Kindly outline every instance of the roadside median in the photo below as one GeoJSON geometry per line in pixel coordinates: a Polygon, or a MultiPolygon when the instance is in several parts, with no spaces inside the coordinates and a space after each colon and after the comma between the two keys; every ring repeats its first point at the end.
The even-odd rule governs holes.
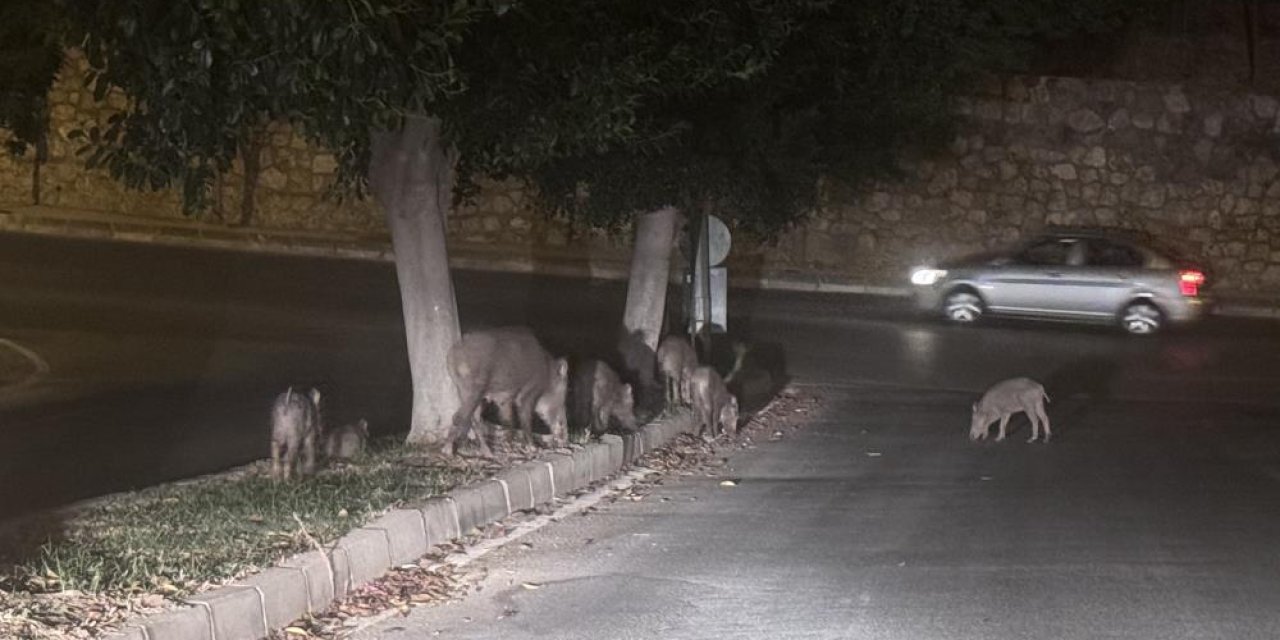
{"type": "Polygon", "coordinates": [[[534,509],[616,475],[645,454],[654,451],[692,427],[692,416],[684,410],[663,416],[628,435],[605,435],[599,441],[576,447],[570,453],[552,452],[420,501],[406,500],[406,506],[394,508],[326,544],[311,537],[312,550],[297,554],[249,577],[189,595],[180,607],[132,619],[108,638],[119,640],[252,640],[267,637],[300,617],[317,614],[369,582],[479,528],[525,510],[534,509]]]}

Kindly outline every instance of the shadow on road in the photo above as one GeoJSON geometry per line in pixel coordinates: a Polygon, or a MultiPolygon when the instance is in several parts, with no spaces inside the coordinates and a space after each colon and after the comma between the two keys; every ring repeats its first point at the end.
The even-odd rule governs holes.
{"type": "Polygon", "coordinates": [[[1089,356],[1069,362],[1055,370],[1044,381],[1045,389],[1051,399],[1048,409],[1052,423],[1068,425],[1083,419],[1098,405],[1112,398],[1112,382],[1120,368],[1114,359],[1098,356],[1089,356]]]}

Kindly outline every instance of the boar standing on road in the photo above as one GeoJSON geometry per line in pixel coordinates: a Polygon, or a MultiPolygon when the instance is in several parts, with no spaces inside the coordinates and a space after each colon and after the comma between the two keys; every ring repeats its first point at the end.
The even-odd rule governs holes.
{"type": "Polygon", "coordinates": [[[289,480],[292,475],[301,455],[302,474],[310,474],[315,472],[317,443],[322,428],[320,411],[321,393],[313,388],[304,393],[291,387],[275,398],[271,413],[272,425],[271,448],[273,479],[289,480]]]}
{"type": "Polygon", "coordinates": [[[999,430],[995,441],[1002,441],[1006,435],[1006,426],[1012,415],[1023,411],[1031,421],[1032,433],[1027,442],[1037,441],[1040,426],[1043,425],[1045,443],[1049,442],[1051,434],[1049,421],[1043,403],[1049,399],[1042,385],[1028,378],[1020,377],[1006,380],[997,383],[988,389],[979,401],[973,404],[970,436],[971,440],[985,439],[989,434],[989,429],[992,422],[999,419],[999,430]]]}
{"type": "Polygon", "coordinates": [[[710,366],[699,366],[691,373],[688,383],[688,389],[691,396],[693,412],[698,425],[698,434],[702,435],[708,429],[713,437],[726,432],[731,434],[736,433],[738,417],[738,399],[729,392],[721,376],[710,366]]]}
{"type": "Polygon", "coordinates": [[[697,355],[687,339],[678,335],[668,335],[660,342],[657,352],[658,367],[664,381],[665,391],[665,399],[668,405],[681,404],[690,404],[690,397],[688,387],[689,376],[698,365],[697,355]]]}
{"type": "Polygon", "coordinates": [[[325,456],[330,460],[350,460],[363,451],[368,441],[368,422],[363,418],[355,422],[347,424],[332,430],[325,434],[325,456]]]}
{"type": "Polygon", "coordinates": [[[511,407],[523,431],[526,442],[531,444],[534,414],[540,416],[550,428],[553,442],[561,446],[568,444],[565,402],[568,380],[568,365],[565,359],[552,357],[542,346],[530,330],[520,326],[467,332],[450,351],[447,358],[448,368],[459,394],[460,406],[453,418],[453,428],[444,447],[445,454],[452,454],[458,440],[475,429],[482,457],[492,457],[481,415],[484,400],[501,407],[511,407]]]}

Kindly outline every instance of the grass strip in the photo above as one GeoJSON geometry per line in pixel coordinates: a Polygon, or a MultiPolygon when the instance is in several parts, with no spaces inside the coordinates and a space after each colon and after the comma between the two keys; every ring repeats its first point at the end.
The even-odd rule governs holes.
{"type": "Polygon", "coordinates": [[[387,443],[358,459],[304,479],[277,483],[268,478],[263,464],[246,473],[151,488],[110,498],[76,514],[30,556],[20,560],[4,588],[34,592],[73,590],[90,593],[187,595],[207,585],[230,581],[312,547],[306,533],[326,544],[361,526],[392,507],[436,495],[480,475],[478,468],[448,467],[414,449],[387,443]]]}

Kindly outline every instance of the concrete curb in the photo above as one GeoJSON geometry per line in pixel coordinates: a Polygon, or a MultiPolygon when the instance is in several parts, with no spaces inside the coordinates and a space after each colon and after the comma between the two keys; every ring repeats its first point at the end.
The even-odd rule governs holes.
{"type": "Polygon", "coordinates": [[[274,567],[246,579],[190,598],[188,606],[139,619],[105,640],[259,640],[305,614],[319,612],[357,587],[380,577],[394,567],[414,561],[438,545],[464,535],[473,528],[496,522],[515,512],[531,508],[613,476],[646,453],[663,446],[680,433],[692,430],[693,418],[686,410],[642,426],[636,433],[623,436],[608,435],[569,454],[556,453],[506,470],[492,478],[454,489],[447,494],[431,498],[417,509],[394,509],[364,527],[352,531],[325,549],[299,554],[274,567]]]}

